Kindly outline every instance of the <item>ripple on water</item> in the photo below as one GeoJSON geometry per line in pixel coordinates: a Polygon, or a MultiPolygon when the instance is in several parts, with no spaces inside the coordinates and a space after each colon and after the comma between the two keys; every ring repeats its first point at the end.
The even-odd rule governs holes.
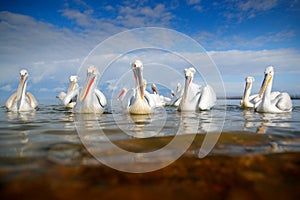
{"type": "Polygon", "coordinates": [[[292,113],[284,114],[266,114],[256,113],[251,110],[240,110],[239,101],[229,101],[226,109],[220,104],[213,111],[192,113],[187,114],[177,112],[175,107],[167,107],[165,112],[159,112],[146,118],[136,117],[121,113],[117,115],[112,114],[109,110],[97,118],[74,114],[60,105],[41,105],[38,111],[31,113],[15,113],[7,112],[5,108],[1,106],[0,119],[0,167],[17,166],[23,167],[27,165],[31,167],[36,166],[43,160],[60,163],[86,164],[96,162],[86,150],[81,141],[77,131],[78,125],[86,125],[94,130],[93,134],[86,133],[88,138],[98,141],[97,131],[100,127],[106,137],[120,147],[131,151],[146,152],[164,147],[177,133],[184,143],[186,135],[195,134],[196,138],[187,153],[196,156],[207,133],[218,131],[218,127],[223,126],[222,113],[226,110],[226,117],[221,135],[211,154],[218,155],[266,154],[275,152],[300,151],[300,107],[298,101],[293,101],[296,105],[292,113]],[[78,120],[83,123],[78,124],[78,120]]]}

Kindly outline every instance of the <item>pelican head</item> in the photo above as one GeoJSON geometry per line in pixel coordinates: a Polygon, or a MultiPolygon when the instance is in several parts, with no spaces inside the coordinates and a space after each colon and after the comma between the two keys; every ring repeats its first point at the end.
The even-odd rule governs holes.
{"type": "Polygon", "coordinates": [[[267,87],[272,81],[274,74],[274,68],[271,66],[270,66],[266,68],[264,74],[265,74],[264,79],[262,85],[260,89],[259,96],[259,98],[261,98],[265,91],[267,87]]]}
{"type": "MultiPolygon", "coordinates": [[[[249,101],[249,97],[251,92],[253,82],[255,81],[254,77],[249,76],[245,78],[246,85],[245,86],[244,93],[241,101],[241,105],[244,106],[245,106],[245,104],[249,101]]],[[[248,107],[247,105],[246,107],[248,107]]]]}
{"type": "Polygon", "coordinates": [[[251,89],[252,85],[253,84],[255,80],[254,77],[249,76],[245,78],[246,84],[245,92],[251,89]]]}
{"type": "Polygon", "coordinates": [[[78,80],[78,76],[72,75],[72,77],[71,75],[69,79],[70,81],[70,85],[68,89],[68,92],[70,92],[74,89],[75,89],[76,84],[78,80]]]}
{"type": "Polygon", "coordinates": [[[96,81],[99,74],[99,73],[98,69],[94,66],[89,66],[87,70],[87,77],[83,86],[82,90],[80,94],[80,102],[84,101],[87,96],[88,95],[90,91],[92,91],[94,86],[95,86],[96,81]]]}
{"type": "Polygon", "coordinates": [[[74,75],[70,76],[70,82],[75,82],[75,84],[78,80],[78,76],[74,75]]]}
{"type": "Polygon", "coordinates": [[[171,91],[171,96],[174,97],[175,95],[174,91],[172,89],[171,91]]]}
{"type": "Polygon", "coordinates": [[[143,69],[143,64],[140,60],[136,60],[132,65],[132,69],[134,74],[134,79],[135,77],[136,82],[140,97],[143,99],[144,99],[144,85],[142,73],[143,69]]]}
{"type": "Polygon", "coordinates": [[[153,83],[151,86],[151,88],[154,94],[158,94],[158,92],[156,88],[156,84],[153,83]]]}
{"type": "Polygon", "coordinates": [[[15,100],[19,101],[20,100],[24,90],[26,89],[26,86],[28,78],[28,74],[27,70],[24,69],[20,71],[20,80],[17,92],[17,99],[15,100]]]}
{"type": "Polygon", "coordinates": [[[253,83],[255,81],[254,77],[249,76],[245,78],[246,83],[253,83]]]}
{"type": "Polygon", "coordinates": [[[189,86],[191,83],[193,79],[195,71],[197,71],[193,68],[187,68],[184,70],[185,76],[185,86],[184,91],[183,102],[187,101],[186,100],[189,86]]]}

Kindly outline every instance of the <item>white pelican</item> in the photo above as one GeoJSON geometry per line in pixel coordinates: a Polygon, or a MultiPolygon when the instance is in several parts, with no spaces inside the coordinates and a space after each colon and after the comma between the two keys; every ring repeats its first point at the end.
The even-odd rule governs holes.
{"type": "Polygon", "coordinates": [[[124,109],[129,109],[129,105],[133,103],[133,101],[136,91],[137,90],[133,89],[128,90],[124,87],[118,95],[117,98],[117,100],[121,101],[121,104],[124,109]]]}
{"type": "Polygon", "coordinates": [[[262,98],[261,103],[258,104],[260,105],[255,105],[255,111],[259,112],[268,113],[278,113],[291,112],[292,110],[292,102],[290,97],[288,93],[280,93],[278,92],[276,97],[275,97],[271,95],[272,85],[274,74],[274,70],[272,66],[270,66],[266,68],[265,73],[264,71],[265,75],[260,91],[259,96],[259,98],[262,98]]]}
{"type": "Polygon", "coordinates": [[[153,94],[150,94],[156,102],[156,106],[164,106],[171,101],[171,99],[162,95],[160,95],[156,87],[156,84],[153,83],[151,86],[151,87],[153,94]]]}
{"type": "Polygon", "coordinates": [[[38,104],[35,98],[31,93],[27,92],[26,91],[27,84],[28,78],[28,74],[27,70],[24,70],[24,69],[20,71],[20,81],[17,92],[11,95],[7,101],[6,104],[8,111],[31,111],[36,109],[38,105],[38,104]]]}
{"type": "Polygon", "coordinates": [[[172,96],[171,100],[168,104],[169,106],[173,106],[178,107],[181,101],[182,95],[181,85],[179,82],[177,85],[176,92],[172,91],[171,92],[171,96],[172,96]]]}
{"type": "MultiPolygon", "coordinates": [[[[255,94],[250,96],[252,88],[253,82],[255,81],[254,77],[249,76],[245,78],[246,83],[244,93],[242,99],[240,103],[242,108],[254,108],[258,106],[261,102],[261,97],[260,99],[259,94],[255,94]]],[[[270,96],[272,100],[277,97],[278,93],[279,95],[280,93],[276,91],[277,92],[271,92],[271,96],[270,96]]]]}
{"type": "MultiPolygon", "coordinates": [[[[134,64],[133,62],[132,68],[134,75],[136,81],[137,87],[128,90],[124,87],[118,95],[116,99],[121,101],[121,103],[122,107],[132,114],[147,114],[151,113],[154,108],[163,106],[164,104],[160,96],[156,93],[152,94],[145,90],[146,88],[147,82],[144,78],[143,80],[142,71],[143,66],[141,62],[142,61],[136,60],[134,64]],[[139,85],[142,84],[142,86],[139,85]],[[143,99],[142,97],[143,94],[143,99]]],[[[155,84],[151,86],[153,87],[155,84]]]]}
{"type": "Polygon", "coordinates": [[[254,108],[254,105],[261,99],[258,96],[258,94],[255,94],[250,96],[252,88],[253,82],[255,81],[254,77],[248,76],[245,80],[246,82],[244,92],[242,99],[240,103],[242,108],[254,108]]]}
{"type": "Polygon", "coordinates": [[[104,109],[104,108],[107,104],[106,98],[103,93],[96,88],[97,83],[97,79],[99,75],[99,72],[95,66],[90,66],[87,70],[87,77],[83,86],[81,90],[77,88],[69,92],[64,99],[64,103],[66,107],[72,99],[77,95],[77,99],[76,104],[74,108],[74,111],[80,113],[103,113],[104,109]]]}
{"type": "MultiPolygon", "coordinates": [[[[69,93],[75,89],[79,87],[77,83],[78,79],[78,76],[72,75],[71,77],[70,75],[69,82],[70,80],[70,85],[67,91],[67,93],[69,93]]],[[[77,97],[75,96],[74,98],[70,100],[70,101],[67,105],[66,107],[69,108],[73,108],[76,104],[77,97]]],[[[63,102],[64,99],[67,94],[64,92],[60,92],[60,94],[56,97],[59,99],[63,102]]]]}
{"type": "Polygon", "coordinates": [[[214,91],[210,85],[206,85],[201,91],[201,87],[199,85],[192,83],[193,77],[194,77],[195,69],[193,68],[189,68],[184,70],[185,74],[185,86],[182,99],[179,105],[178,110],[179,111],[192,111],[205,110],[209,110],[215,105],[216,99],[216,95],[214,91]]]}
{"type": "MultiPolygon", "coordinates": [[[[117,100],[119,100],[123,103],[121,104],[123,108],[128,110],[129,112],[129,107],[134,104],[135,97],[137,94],[137,88],[133,88],[128,90],[124,87],[118,95],[117,98],[117,100]]],[[[144,97],[147,102],[151,108],[154,108],[159,106],[155,99],[154,97],[153,99],[154,94],[150,94],[149,92],[145,90],[146,86],[146,80],[143,80],[143,83],[144,97]]]]}
{"type": "MultiPolygon", "coordinates": [[[[145,85],[146,85],[143,79],[142,70],[143,72],[143,64],[140,60],[136,60],[132,65],[132,69],[134,74],[135,81],[137,86],[135,90],[131,90],[133,94],[132,95],[129,102],[128,106],[129,110],[128,108],[130,114],[149,114],[152,112],[152,108],[155,107],[155,103],[152,103],[152,99],[150,96],[147,100],[145,97],[145,85]]],[[[148,93],[147,91],[147,95],[148,97],[148,93]]]]}

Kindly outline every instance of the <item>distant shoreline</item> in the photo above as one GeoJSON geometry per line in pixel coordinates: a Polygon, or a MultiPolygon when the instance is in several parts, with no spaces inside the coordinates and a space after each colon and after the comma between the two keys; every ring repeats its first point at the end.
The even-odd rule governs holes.
{"type": "MultiPolygon", "coordinates": [[[[236,100],[241,100],[242,98],[242,96],[228,96],[230,97],[226,96],[228,97],[217,97],[217,99],[221,99],[236,100]]],[[[298,95],[291,95],[291,99],[294,100],[299,100],[300,98],[300,96],[298,95]]]]}

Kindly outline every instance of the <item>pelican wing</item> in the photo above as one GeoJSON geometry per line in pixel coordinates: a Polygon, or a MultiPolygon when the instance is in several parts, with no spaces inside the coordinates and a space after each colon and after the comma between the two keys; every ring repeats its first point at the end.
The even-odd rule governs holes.
{"type": "Polygon", "coordinates": [[[170,103],[171,102],[171,98],[163,96],[164,95],[160,95],[160,98],[164,105],[166,105],[170,103]]]}
{"type": "Polygon", "coordinates": [[[201,96],[199,102],[199,109],[202,110],[208,110],[212,108],[215,104],[216,100],[216,95],[213,89],[210,85],[208,85],[203,88],[201,96]]]}
{"type": "Polygon", "coordinates": [[[73,100],[71,99],[77,98],[75,97],[79,95],[79,88],[77,88],[68,93],[67,94],[63,100],[63,104],[66,106],[73,100]]]}
{"type": "Polygon", "coordinates": [[[174,106],[178,106],[180,103],[182,97],[180,97],[174,96],[171,100],[167,105],[174,106]]]}
{"type": "Polygon", "coordinates": [[[64,92],[60,92],[58,96],[55,97],[57,98],[62,101],[63,101],[64,97],[65,99],[66,93],[64,92]]]}
{"type": "Polygon", "coordinates": [[[12,107],[14,104],[15,106],[16,101],[15,103],[17,96],[17,92],[14,93],[10,96],[6,102],[6,106],[10,111],[12,107]]]}
{"type": "Polygon", "coordinates": [[[34,96],[29,92],[26,92],[26,99],[27,99],[30,106],[30,107],[35,108],[38,106],[38,103],[34,96]]]}
{"type": "Polygon", "coordinates": [[[148,104],[151,108],[159,107],[162,106],[162,103],[159,95],[155,94],[151,94],[147,91],[145,91],[145,98],[148,104]]]}
{"type": "Polygon", "coordinates": [[[135,97],[135,89],[132,89],[128,90],[124,96],[124,98],[122,100],[122,107],[126,109],[129,109],[130,106],[133,105],[135,97]]]}
{"type": "MultiPolygon", "coordinates": [[[[276,99],[278,95],[280,95],[282,94],[278,91],[274,91],[276,92],[271,92],[271,100],[274,99],[276,99]]],[[[288,96],[289,96],[289,95],[288,94],[288,96]]]]}
{"type": "Polygon", "coordinates": [[[282,93],[276,97],[273,102],[274,102],[277,108],[283,111],[291,111],[292,109],[292,102],[290,97],[288,93],[282,93]]]}
{"type": "Polygon", "coordinates": [[[258,94],[254,94],[254,95],[249,96],[249,102],[256,103],[258,100],[258,94]]]}
{"type": "Polygon", "coordinates": [[[101,106],[104,107],[107,105],[107,101],[105,96],[100,90],[96,89],[95,88],[95,93],[98,100],[101,106]]]}

